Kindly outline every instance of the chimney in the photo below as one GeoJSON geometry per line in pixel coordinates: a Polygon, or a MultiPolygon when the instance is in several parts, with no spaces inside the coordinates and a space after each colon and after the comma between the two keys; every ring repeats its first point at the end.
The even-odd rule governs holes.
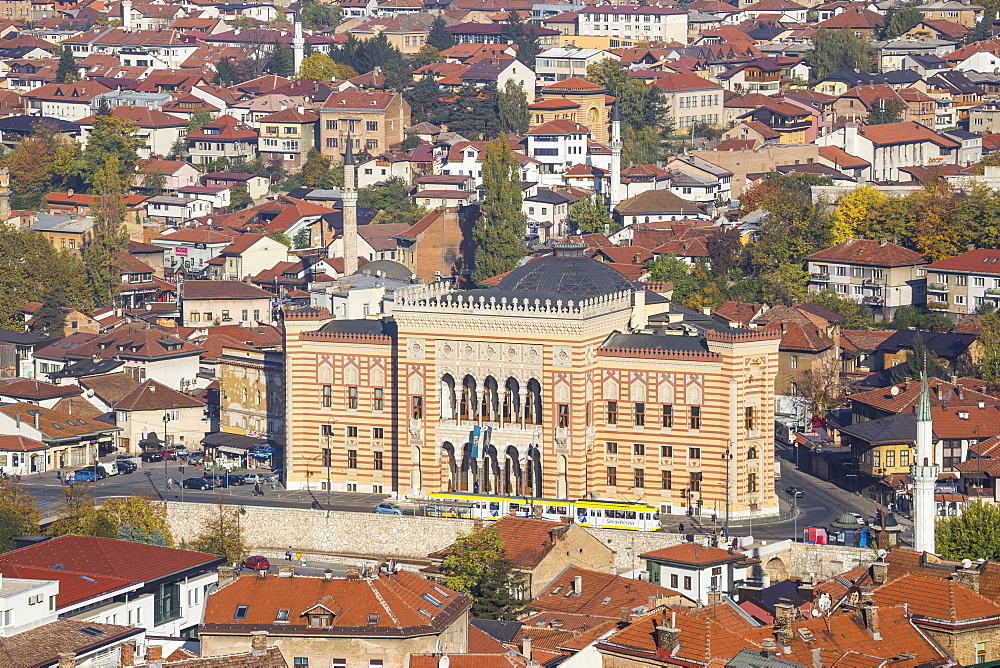
{"type": "Polygon", "coordinates": [[[60,652],[58,655],[58,668],[75,668],[76,664],[76,654],[73,652],[60,652]]]}
{"type": "Polygon", "coordinates": [[[872,636],[874,640],[881,640],[878,610],[877,606],[872,598],[870,592],[863,593],[863,599],[860,610],[865,626],[872,636]]]}
{"type": "Polygon", "coordinates": [[[631,624],[631,613],[629,607],[621,607],[621,621],[627,624],[631,624]]]}
{"type": "Polygon", "coordinates": [[[146,663],[152,664],[153,663],[163,663],[163,649],[161,645],[148,645],[146,649],[146,663]]]}
{"type": "Polygon", "coordinates": [[[235,578],[236,574],[235,569],[231,566],[224,565],[218,567],[217,572],[218,570],[219,582],[221,583],[235,578]]]}
{"type": "Polygon", "coordinates": [[[530,636],[524,636],[522,639],[522,649],[521,654],[530,662],[532,659],[532,642],[530,636]]]}
{"type": "Polygon", "coordinates": [[[887,582],[888,564],[883,560],[878,560],[880,561],[873,562],[870,567],[870,572],[872,580],[875,585],[882,585],[887,582]]]}
{"type": "Polygon", "coordinates": [[[822,655],[822,648],[814,648],[811,650],[812,660],[812,668],[823,668],[822,655]]]}
{"type": "Polygon", "coordinates": [[[41,413],[37,412],[34,415],[34,427],[36,430],[40,430],[40,414],[41,413]]]}
{"type": "Polygon", "coordinates": [[[954,573],[952,580],[970,589],[975,592],[979,593],[979,571],[975,568],[962,568],[954,573]]]}
{"type": "Polygon", "coordinates": [[[779,603],[775,605],[774,619],[775,635],[778,643],[783,647],[789,647],[793,638],[793,624],[796,613],[796,609],[794,605],[787,603],[779,603]]]}
{"type": "Polygon", "coordinates": [[[268,632],[263,630],[259,630],[250,632],[250,641],[252,654],[255,656],[261,656],[266,653],[268,640],[268,632]]]}
{"type": "Polygon", "coordinates": [[[120,645],[120,664],[122,668],[127,668],[135,665],[135,641],[130,641],[120,645]]]}
{"type": "Polygon", "coordinates": [[[268,571],[264,570],[257,570],[257,575],[259,579],[264,579],[268,576],[268,571]]]}
{"type": "Polygon", "coordinates": [[[294,567],[287,567],[283,566],[278,568],[277,577],[281,578],[286,577],[291,578],[294,574],[294,567]]]}
{"type": "Polygon", "coordinates": [[[654,638],[655,644],[657,650],[664,650],[670,654],[679,646],[679,629],[672,626],[669,627],[664,624],[655,626],[655,634],[654,638]]]}
{"type": "Polygon", "coordinates": [[[333,571],[330,569],[326,569],[324,572],[323,576],[325,580],[332,580],[333,576],[333,571]]]}
{"type": "Polygon", "coordinates": [[[573,583],[573,590],[574,594],[579,595],[582,591],[582,576],[575,576],[573,583]]]}
{"type": "Polygon", "coordinates": [[[777,644],[773,638],[767,637],[763,639],[761,646],[762,649],[761,656],[766,658],[773,657],[778,648],[777,644]]]}

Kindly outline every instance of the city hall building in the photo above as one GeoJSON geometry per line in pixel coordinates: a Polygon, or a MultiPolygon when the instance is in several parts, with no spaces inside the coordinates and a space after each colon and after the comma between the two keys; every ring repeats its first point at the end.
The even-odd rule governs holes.
{"type": "Polygon", "coordinates": [[[774,488],[773,412],[780,332],[736,329],[676,305],[605,264],[583,255],[583,245],[558,243],[552,255],[531,261],[497,280],[494,287],[455,292],[448,281],[396,295],[391,318],[355,320],[286,317],[288,488],[389,493],[413,498],[444,491],[565,500],[600,499],[646,503],[665,513],[743,517],[776,514],[778,506],[774,488]]]}

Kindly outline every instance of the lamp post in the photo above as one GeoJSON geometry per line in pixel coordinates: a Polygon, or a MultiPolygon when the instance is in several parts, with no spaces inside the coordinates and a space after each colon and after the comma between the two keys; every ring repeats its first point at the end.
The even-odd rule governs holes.
{"type": "Polygon", "coordinates": [[[323,454],[323,458],[326,471],[326,500],[325,509],[327,519],[330,515],[331,481],[331,471],[332,459],[331,440],[333,429],[332,423],[326,430],[326,449],[323,454]]]}
{"type": "MultiPolygon", "coordinates": [[[[164,500],[166,500],[168,489],[167,480],[168,482],[168,471],[167,458],[165,455],[162,457],[164,465],[164,500]]],[[[168,429],[168,424],[170,420],[169,411],[165,410],[163,417],[164,429],[164,447],[166,448],[168,441],[167,431],[168,429]]]]}
{"type": "Polygon", "coordinates": [[[727,446],[727,450],[723,456],[726,468],[725,512],[726,511],[724,531],[728,541],[729,536],[729,530],[731,503],[730,493],[731,481],[731,464],[733,457],[731,450],[731,440],[727,446]]]}

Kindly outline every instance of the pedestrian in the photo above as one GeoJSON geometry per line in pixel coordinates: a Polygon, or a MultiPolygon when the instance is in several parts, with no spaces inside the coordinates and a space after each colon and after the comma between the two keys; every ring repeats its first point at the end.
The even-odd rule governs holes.
{"type": "Polygon", "coordinates": [[[316,510],[321,509],[319,504],[317,500],[313,500],[311,505],[311,509],[316,510]]]}
{"type": "Polygon", "coordinates": [[[259,483],[255,483],[254,486],[254,491],[253,489],[254,496],[262,496],[263,494],[261,487],[259,483]]]}
{"type": "Polygon", "coordinates": [[[291,561],[292,555],[293,555],[293,551],[291,546],[289,546],[285,553],[285,556],[286,560],[291,561]]]}
{"type": "Polygon", "coordinates": [[[62,478],[61,472],[60,470],[56,470],[56,476],[60,483],[64,484],[64,482],[62,478]]]}
{"type": "Polygon", "coordinates": [[[683,523],[680,523],[679,526],[678,531],[681,533],[683,533],[685,528],[683,523]]]}

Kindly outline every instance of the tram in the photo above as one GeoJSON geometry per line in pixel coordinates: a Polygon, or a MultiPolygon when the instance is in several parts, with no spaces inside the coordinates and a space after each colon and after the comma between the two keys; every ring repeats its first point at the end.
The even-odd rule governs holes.
{"type": "Polygon", "coordinates": [[[535,517],[556,521],[564,517],[572,517],[575,523],[585,527],[608,528],[641,531],[656,531],[660,529],[659,513],[655,508],[641,503],[604,500],[582,500],[572,501],[455,493],[431,493],[429,498],[439,516],[489,520],[498,520],[504,516],[535,517]]]}

